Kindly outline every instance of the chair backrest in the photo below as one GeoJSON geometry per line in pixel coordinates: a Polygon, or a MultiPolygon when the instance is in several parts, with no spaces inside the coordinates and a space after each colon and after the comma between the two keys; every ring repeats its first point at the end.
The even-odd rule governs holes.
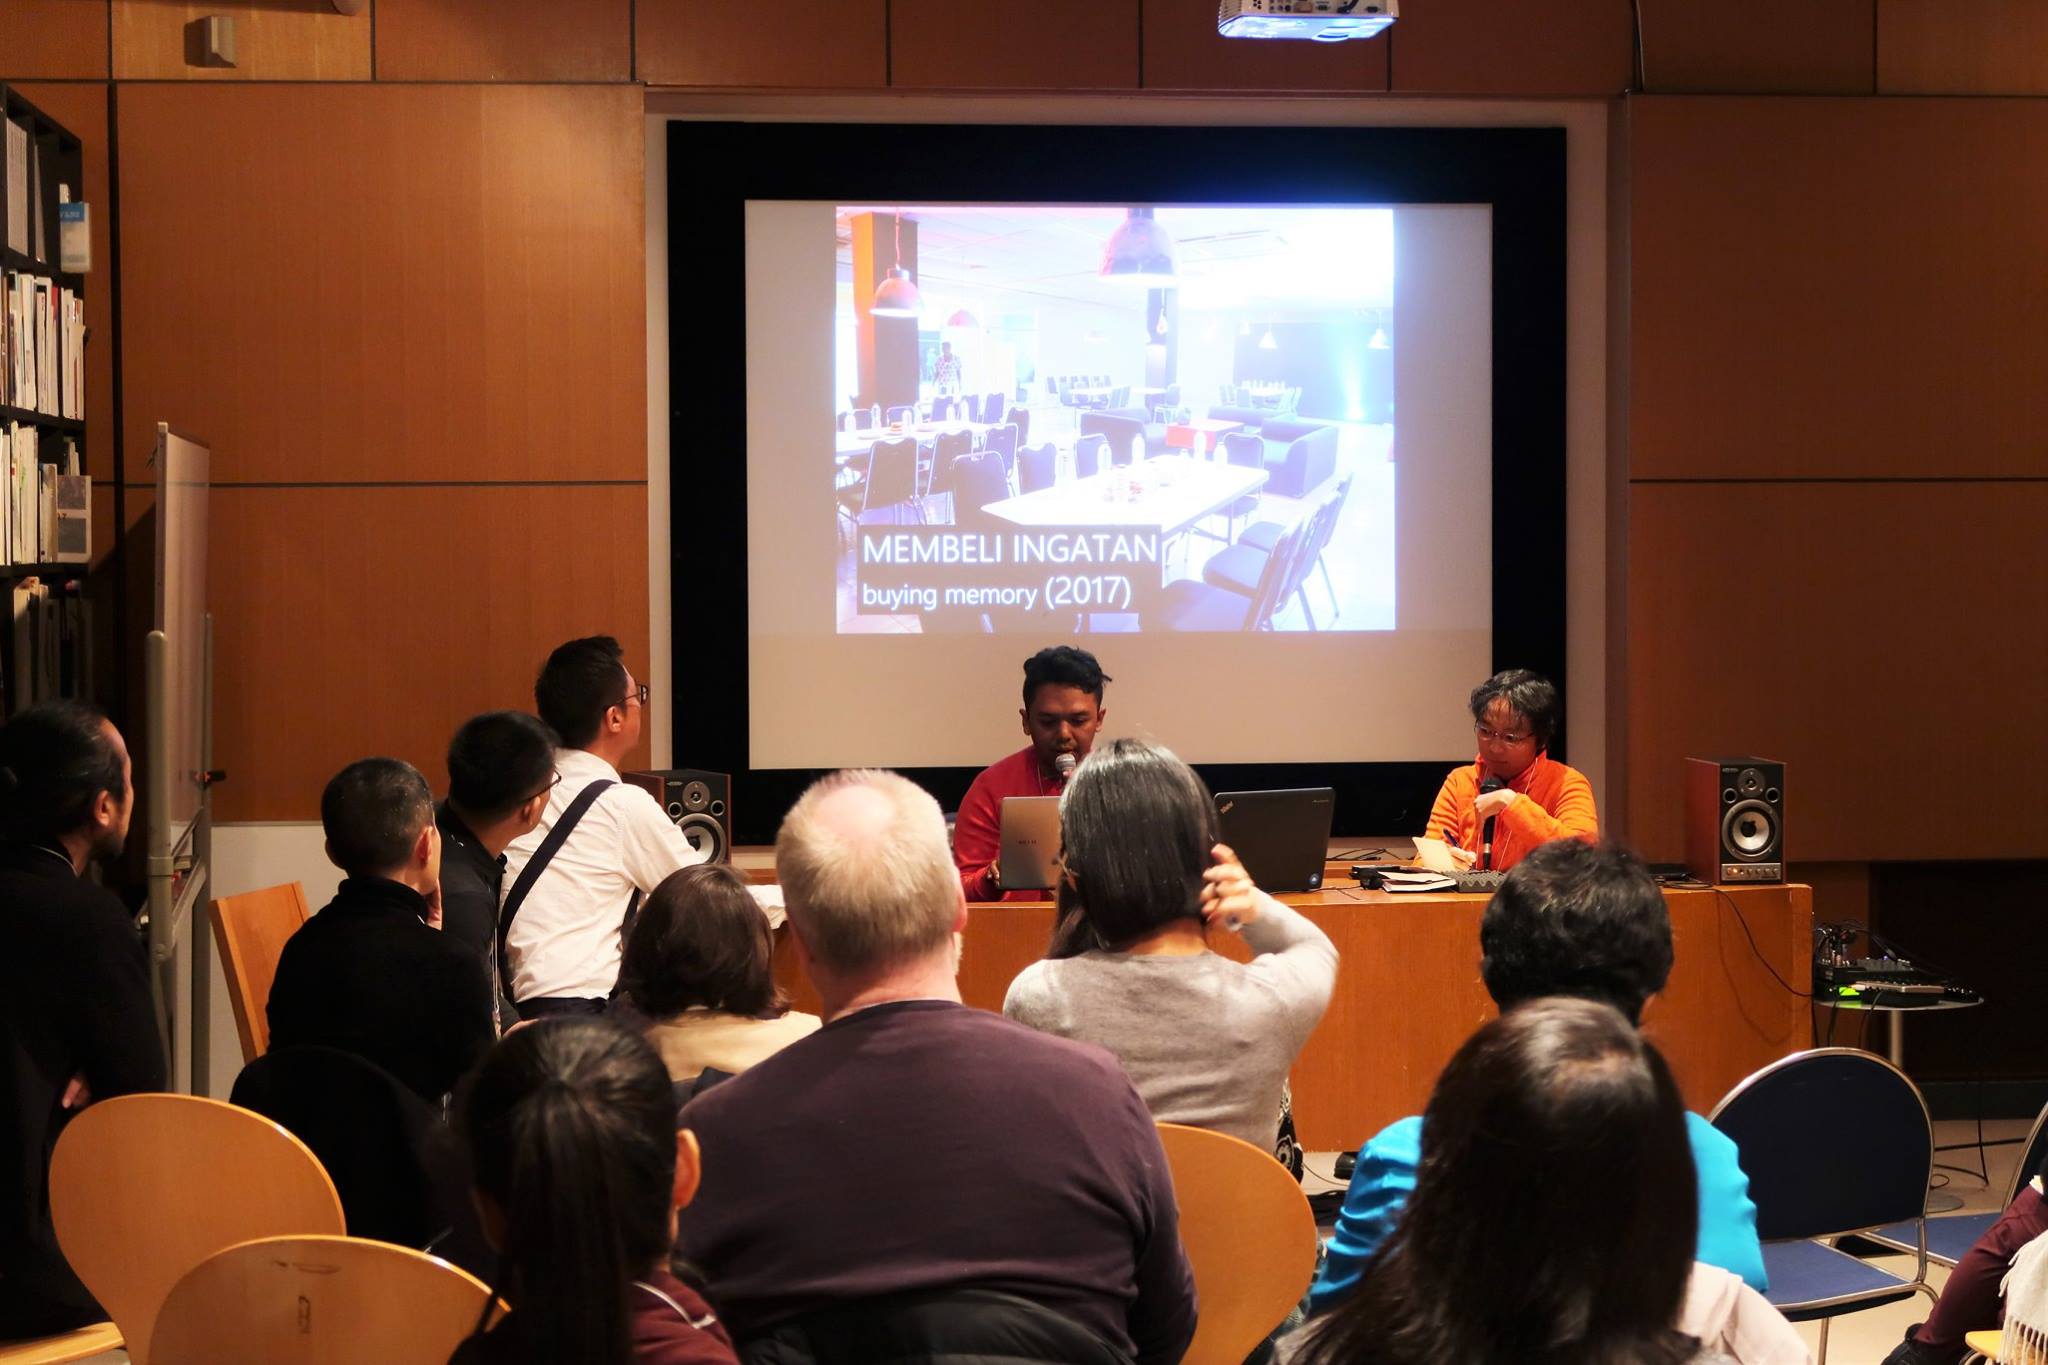
{"type": "Polygon", "coordinates": [[[69,1264],[124,1334],[132,1361],[149,1365],[152,1326],[167,1293],[183,1274],[216,1251],[262,1236],[345,1233],[342,1208],[333,1184],[307,1146],[274,1122],[228,1103],[191,1096],[149,1093],[94,1102],[69,1124],[54,1150],[49,1194],[58,1242],[69,1264]]]}
{"type": "Polygon", "coordinates": [[[871,407],[855,407],[851,414],[851,430],[862,431],[872,429],[873,423],[873,411],[871,407]]]}
{"type": "Polygon", "coordinates": [[[2038,1174],[2048,1175],[2048,1170],[2044,1170],[2044,1163],[2048,1163],[2048,1104],[2038,1113],[2030,1130],[2011,1181],[2005,1193],[2001,1208],[2009,1206],[2017,1196],[2021,1187],[2038,1174]]]}
{"type": "Polygon", "coordinates": [[[1284,1320],[1306,1291],[1314,1272],[1318,1239],[1313,1215],[1296,1179],[1268,1152],[1229,1135],[1162,1122],[1158,1127],[1175,1188],[1182,1243],[1191,1266],[1201,1310],[1195,1336],[1183,1360],[1186,1365],[1239,1365],[1284,1320]]]}
{"type": "Polygon", "coordinates": [[[1233,465],[1252,468],[1264,467],[1265,445],[1263,439],[1255,434],[1234,431],[1223,435],[1222,444],[1227,462],[1233,465]]]}
{"type": "Polygon", "coordinates": [[[1312,558],[1304,553],[1316,519],[1312,513],[1297,520],[1281,533],[1267,559],[1248,610],[1244,630],[1258,630],[1266,628],[1275,614],[1297,588],[1312,558]]]}
{"type": "Polygon", "coordinates": [[[954,404],[953,396],[941,394],[932,399],[932,411],[931,416],[934,421],[947,420],[951,415],[954,404]]]}
{"type": "Polygon", "coordinates": [[[1000,456],[992,452],[964,457],[954,465],[954,497],[957,522],[970,522],[976,519],[987,504],[999,501],[1009,496],[1008,476],[1000,456]]]}
{"type": "Polygon", "coordinates": [[[1002,419],[1016,428],[1018,441],[1020,445],[1028,440],[1031,411],[1024,406],[1011,406],[1002,419]]]}
{"type": "Polygon", "coordinates": [[[0,1343],[0,1365],[62,1365],[66,1362],[84,1361],[122,1349],[124,1338],[112,1322],[100,1322],[64,1332],[22,1340],[11,1339],[0,1343]]]}
{"type": "Polygon", "coordinates": [[[1933,1158],[1931,1123],[1923,1100],[1911,1081],[1885,1059],[1855,1048],[1823,1048],[1793,1054],[1763,1068],[1737,1085],[1715,1108],[1710,1121],[1736,1143],[1756,1208],[1758,1237],[1766,1241],[1822,1237],[1923,1217],[1933,1158]]]}
{"type": "Polygon", "coordinates": [[[863,510],[904,502],[916,495],[918,464],[917,442],[911,437],[876,441],[872,449],[863,510]]]}
{"type": "Polygon", "coordinates": [[[310,916],[302,885],[293,882],[212,901],[209,914],[225,977],[245,1063],[263,1054],[268,1047],[267,1001],[284,944],[310,916]]]}
{"type": "Polygon", "coordinates": [[[230,1102],[277,1122],[308,1146],[333,1181],[352,1235],[413,1247],[425,1247],[452,1222],[432,1186],[421,1156],[421,1143],[438,1116],[418,1096],[378,1065],[354,1054],[328,1047],[300,1045],[271,1052],[247,1065],[234,1082],[230,1102]]]}
{"type": "Polygon", "coordinates": [[[1006,472],[1013,463],[1018,442],[1018,430],[1008,423],[990,427],[984,436],[984,449],[999,455],[1004,461],[1006,472]]]}
{"type": "Polygon", "coordinates": [[[955,462],[969,453],[973,445],[973,433],[964,429],[939,433],[933,443],[933,472],[931,489],[935,492],[949,491],[952,487],[952,472],[955,462]]]}
{"type": "Polygon", "coordinates": [[[1024,446],[1018,453],[1017,475],[1020,492],[1027,493],[1052,486],[1056,480],[1057,450],[1054,444],[1048,441],[1036,446],[1024,446]]]}
{"type": "Polygon", "coordinates": [[[1074,448],[1074,462],[1077,477],[1085,478],[1097,474],[1107,443],[1106,438],[1099,433],[1085,433],[1076,440],[1074,448]]]}
{"type": "Polygon", "coordinates": [[[342,1365],[346,1362],[376,1361],[380,1365],[442,1365],[476,1326],[490,1297],[485,1283],[432,1255],[375,1241],[337,1236],[284,1236],[253,1240],[218,1251],[187,1271],[169,1292],[155,1325],[152,1359],[160,1365],[211,1365],[234,1361],[262,1361],[269,1365],[342,1365]]]}

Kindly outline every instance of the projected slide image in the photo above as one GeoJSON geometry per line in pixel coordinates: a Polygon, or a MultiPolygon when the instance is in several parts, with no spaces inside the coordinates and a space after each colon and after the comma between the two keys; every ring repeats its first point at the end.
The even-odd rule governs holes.
{"type": "Polygon", "coordinates": [[[836,207],[832,490],[836,522],[836,629],[840,633],[1238,632],[1358,632],[1396,629],[1395,213],[1386,207],[851,205],[836,207]]]}

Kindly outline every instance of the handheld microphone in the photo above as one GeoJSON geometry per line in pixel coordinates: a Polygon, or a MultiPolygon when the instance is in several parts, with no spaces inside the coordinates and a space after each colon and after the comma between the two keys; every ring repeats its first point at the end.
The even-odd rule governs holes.
{"type": "MultiPolygon", "coordinates": [[[[1496,817],[1489,816],[1483,823],[1482,838],[1482,869],[1491,870],[1492,847],[1496,817]]],[[[1481,795],[1502,789],[1507,785],[1496,776],[1490,775],[1485,778],[1480,787],[1481,795]]]]}
{"type": "Polygon", "coordinates": [[[1072,752],[1062,752],[1055,756],[1054,766],[1062,783],[1068,781],[1072,776],[1078,764],[1078,760],[1072,752]]]}

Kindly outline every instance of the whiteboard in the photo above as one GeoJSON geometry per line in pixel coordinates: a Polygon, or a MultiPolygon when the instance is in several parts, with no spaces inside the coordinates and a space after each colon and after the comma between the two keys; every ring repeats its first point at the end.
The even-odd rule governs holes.
{"type": "Polygon", "coordinates": [[[153,746],[168,768],[168,849],[175,850],[185,842],[200,808],[206,768],[206,656],[205,641],[207,530],[210,449],[159,424],[156,456],[156,573],[155,628],[165,636],[164,733],[160,746],[153,746]]]}

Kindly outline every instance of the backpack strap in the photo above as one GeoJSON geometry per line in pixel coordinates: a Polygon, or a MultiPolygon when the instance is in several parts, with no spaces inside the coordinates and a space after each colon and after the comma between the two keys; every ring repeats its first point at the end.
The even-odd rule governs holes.
{"type": "Polygon", "coordinates": [[[525,864],[509,893],[499,916],[497,935],[499,969],[507,997],[512,999],[511,974],[506,948],[509,931],[514,918],[535,884],[583,816],[605,790],[617,784],[613,779],[597,779],[585,786],[569,804],[529,861],[525,864]]]}

